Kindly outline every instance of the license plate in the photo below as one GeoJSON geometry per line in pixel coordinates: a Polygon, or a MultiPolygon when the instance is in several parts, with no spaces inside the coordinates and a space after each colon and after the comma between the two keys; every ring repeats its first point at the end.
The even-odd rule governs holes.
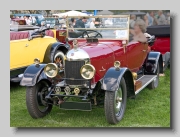
{"type": "Polygon", "coordinates": [[[59,108],[60,106],[60,109],[71,110],[78,110],[87,111],[91,111],[92,110],[91,106],[91,102],[62,102],[64,103],[60,104],[59,108]]]}

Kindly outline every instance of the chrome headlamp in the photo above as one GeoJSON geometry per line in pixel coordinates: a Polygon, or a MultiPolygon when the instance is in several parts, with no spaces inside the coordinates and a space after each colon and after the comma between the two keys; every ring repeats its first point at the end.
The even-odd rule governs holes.
{"type": "Polygon", "coordinates": [[[54,63],[49,63],[45,66],[44,70],[45,74],[49,77],[52,78],[56,76],[57,76],[59,70],[58,66],[54,63]]]}
{"type": "Polygon", "coordinates": [[[94,77],[95,73],[95,69],[93,65],[89,64],[86,64],[82,66],[80,70],[80,72],[81,76],[85,79],[92,79],[94,77]]]}

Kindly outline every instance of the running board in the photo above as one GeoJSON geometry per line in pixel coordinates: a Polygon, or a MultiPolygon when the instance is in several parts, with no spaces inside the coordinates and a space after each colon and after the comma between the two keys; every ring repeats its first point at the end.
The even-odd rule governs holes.
{"type": "Polygon", "coordinates": [[[10,81],[13,82],[20,82],[22,80],[23,74],[19,74],[18,77],[12,78],[10,78],[10,81]]]}
{"type": "Polygon", "coordinates": [[[142,90],[149,84],[158,76],[156,75],[145,75],[143,76],[136,81],[140,81],[142,84],[142,86],[138,89],[135,91],[135,96],[137,94],[142,90]]]}
{"type": "Polygon", "coordinates": [[[20,82],[22,78],[23,77],[14,77],[16,78],[11,78],[10,81],[13,82],[20,82]]]}

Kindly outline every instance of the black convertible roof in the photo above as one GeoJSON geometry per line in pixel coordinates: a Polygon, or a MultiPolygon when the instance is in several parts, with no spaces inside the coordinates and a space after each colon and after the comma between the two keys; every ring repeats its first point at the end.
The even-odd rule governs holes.
{"type": "Polygon", "coordinates": [[[156,25],[154,26],[149,26],[147,27],[147,31],[146,32],[152,35],[159,36],[164,36],[165,38],[165,36],[169,37],[170,35],[170,25],[156,25]]]}

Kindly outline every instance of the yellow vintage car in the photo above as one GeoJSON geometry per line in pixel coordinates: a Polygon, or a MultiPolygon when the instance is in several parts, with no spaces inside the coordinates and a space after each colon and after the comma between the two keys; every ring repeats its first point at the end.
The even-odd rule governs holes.
{"type": "Polygon", "coordinates": [[[16,31],[12,29],[10,29],[10,81],[15,82],[19,82],[21,79],[23,75],[24,70],[30,65],[37,62],[45,63],[54,62],[57,60],[55,59],[60,57],[61,61],[62,59],[62,65],[64,60],[66,52],[68,51],[69,45],[57,41],[56,38],[55,34],[57,34],[52,30],[47,30],[49,29],[45,27],[40,28],[37,30],[30,30],[31,26],[26,26],[22,27],[22,26],[17,29],[16,27],[16,31]]]}

